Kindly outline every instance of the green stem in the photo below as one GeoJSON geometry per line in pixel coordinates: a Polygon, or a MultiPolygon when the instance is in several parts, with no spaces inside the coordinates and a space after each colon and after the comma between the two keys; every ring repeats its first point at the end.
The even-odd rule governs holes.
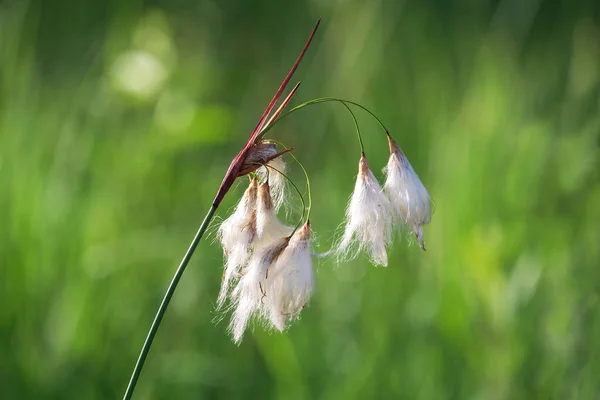
{"type": "Polygon", "coordinates": [[[351,101],[332,98],[329,98],[329,101],[340,101],[344,103],[350,104],[360,108],[372,116],[378,123],[386,133],[389,133],[388,129],[385,126],[382,122],[375,114],[365,107],[361,105],[358,103],[351,101]]]}
{"type": "Polygon", "coordinates": [[[301,109],[307,106],[321,103],[334,101],[343,103],[344,104],[350,104],[360,108],[372,116],[378,123],[386,133],[390,133],[389,132],[383,123],[375,114],[365,107],[358,103],[352,101],[331,97],[324,97],[320,98],[313,99],[294,107],[282,115],[261,131],[258,139],[264,137],[265,133],[269,130],[281,120],[292,113],[301,109]]]}
{"type": "Polygon", "coordinates": [[[205,232],[216,211],[218,206],[212,205],[205,217],[181,262],[174,275],[155,316],[135,366],[127,388],[123,398],[125,400],[129,400],[132,396],[145,361],[159,326],[179,282],[198,244],[205,232]]]}
{"type": "Polygon", "coordinates": [[[307,220],[309,220],[312,207],[312,201],[311,186],[309,177],[307,172],[305,168],[301,162],[299,160],[293,153],[289,153],[300,167],[302,169],[305,176],[307,187],[308,206],[307,207],[307,220]]]}
{"type": "Polygon", "coordinates": [[[358,137],[359,145],[360,143],[361,154],[364,155],[364,146],[363,142],[358,123],[356,117],[348,105],[344,102],[341,102],[351,115],[353,119],[355,126],[356,132],[358,137]]]}
{"type": "MultiPolygon", "coordinates": [[[[305,176],[307,188],[308,206],[306,207],[307,213],[307,220],[309,220],[312,207],[312,201],[311,186],[309,177],[307,171],[304,166],[299,160],[292,152],[287,153],[291,156],[300,167],[302,169],[305,176]]],[[[288,147],[280,141],[272,139],[267,140],[274,143],[275,143],[282,147],[284,150],[288,150],[288,147]]],[[[284,175],[288,180],[289,182],[293,184],[291,180],[284,175]]],[[[296,189],[303,200],[302,196],[297,188],[296,189]]],[[[304,200],[303,203],[304,206],[304,200]]],[[[361,143],[362,145],[362,140],[361,143]]]]}

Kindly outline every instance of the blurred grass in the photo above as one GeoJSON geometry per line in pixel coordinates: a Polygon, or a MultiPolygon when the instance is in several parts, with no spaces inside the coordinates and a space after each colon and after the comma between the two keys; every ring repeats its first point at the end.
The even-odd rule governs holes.
{"type": "MultiPolygon", "coordinates": [[[[590,1],[491,1],[407,2],[310,1],[288,4],[263,1],[104,2],[57,0],[50,2],[13,0],[0,3],[0,186],[0,351],[0,380],[5,398],[118,398],[122,394],[146,332],[166,285],[202,218],[227,167],[299,51],[314,21],[323,14],[323,26],[297,76],[303,83],[297,101],[328,95],[359,101],[374,110],[390,128],[435,199],[435,215],[425,231],[428,253],[398,239],[388,269],[371,267],[363,257],[346,265],[316,262],[318,292],[298,323],[284,335],[254,329],[237,348],[225,334],[226,322],[213,312],[223,263],[219,247],[204,240],[191,263],[160,330],[137,389],[137,398],[227,398],[594,399],[600,396],[599,300],[600,222],[599,140],[600,29],[597,3],[590,1]]],[[[351,122],[341,106],[326,105],[299,112],[271,133],[293,147],[312,175],[314,205],[312,223],[322,251],[341,221],[359,158],[351,122]]],[[[374,122],[361,115],[367,153],[374,170],[385,166],[387,144],[374,122]]],[[[220,215],[235,204],[239,188],[226,199],[220,215]]],[[[301,183],[302,175],[296,168],[291,175],[301,183]]]]}

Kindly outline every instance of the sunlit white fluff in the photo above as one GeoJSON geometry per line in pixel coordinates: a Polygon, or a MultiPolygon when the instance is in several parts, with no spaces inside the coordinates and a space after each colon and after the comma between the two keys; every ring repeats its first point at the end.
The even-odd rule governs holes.
{"type": "Polygon", "coordinates": [[[276,212],[284,204],[286,197],[286,178],[281,174],[286,174],[287,170],[287,165],[281,156],[280,156],[270,161],[264,166],[258,169],[257,172],[259,176],[263,181],[267,180],[270,187],[276,212]]]}
{"type": "Polygon", "coordinates": [[[249,321],[254,315],[266,317],[265,299],[268,294],[268,276],[269,272],[289,243],[289,238],[285,237],[276,241],[270,246],[265,247],[261,250],[256,250],[252,255],[245,271],[231,295],[232,301],[235,307],[229,328],[236,343],[240,342],[249,321]]]}
{"type": "Polygon", "coordinates": [[[259,247],[270,244],[277,239],[291,234],[292,228],[285,225],[278,219],[276,210],[271,193],[270,186],[268,183],[262,183],[258,189],[258,193],[256,219],[257,242],[256,246],[259,247]]]}
{"type": "Polygon", "coordinates": [[[391,241],[391,228],[392,218],[389,201],[382,191],[381,187],[369,167],[366,158],[362,155],[359,164],[359,171],[353,193],[346,211],[346,217],[347,221],[344,234],[336,249],[339,258],[343,260],[352,259],[363,249],[367,252],[373,263],[386,266],[388,261],[386,247],[391,241]]]}
{"type": "Polygon", "coordinates": [[[268,310],[268,316],[270,323],[277,329],[283,332],[289,322],[297,318],[304,307],[310,299],[315,285],[310,249],[310,225],[308,221],[304,226],[299,229],[291,238],[289,244],[278,259],[275,266],[270,270],[266,287],[265,305],[268,310]]]}
{"type": "Polygon", "coordinates": [[[309,301],[315,285],[309,244],[310,238],[310,226],[308,222],[291,237],[284,237],[277,240],[270,246],[254,252],[242,277],[231,295],[235,308],[229,328],[236,344],[241,340],[249,322],[252,318],[256,318],[269,326],[282,331],[286,329],[289,322],[297,318],[302,310],[309,301]]]}
{"type": "Polygon", "coordinates": [[[217,307],[220,308],[224,303],[228,293],[231,282],[239,278],[242,266],[246,263],[251,252],[253,243],[255,241],[257,233],[256,226],[256,215],[258,183],[253,179],[241,199],[232,215],[223,221],[218,231],[218,238],[222,245],[226,259],[224,272],[220,292],[217,301],[217,307]]]}
{"type": "Polygon", "coordinates": [[[429,223],[431,219],[431,203],[429,193],[421,181],[406,157],[394,140],[388,135],[391,154],[385,172],[387,177],[384,186],[384,190],[390,201],[396,218],[409,227],[413,231],[422,250],[425,250],[423,232],[423,225],[429,223]]]}

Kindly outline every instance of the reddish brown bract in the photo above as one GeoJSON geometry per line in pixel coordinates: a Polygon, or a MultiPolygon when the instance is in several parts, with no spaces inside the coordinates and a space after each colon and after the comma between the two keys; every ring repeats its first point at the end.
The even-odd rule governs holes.
{"type": "MultiPolygon", "coordinates": [[[[298,86],[297,84],[290,94],[286,98],[282,105],[276,112],[270,120],[269,116],[279,98],[280,98],[312,41],[320,23],[319,19],[299,56],[262,115],[244,147],[236,156],[230,165],[213,202],[214,207],[218,206],[237,178],[252,172],[261,166],[254,163],[250,163],[246,161],[250,156],[254,156],[253,148],[257,145],[255,142],[258,136],[264,128],[276,118],[294,94],[298,86]]],[[[284,153],[280,153],[268,159],[265,163],[284,153]]]]}

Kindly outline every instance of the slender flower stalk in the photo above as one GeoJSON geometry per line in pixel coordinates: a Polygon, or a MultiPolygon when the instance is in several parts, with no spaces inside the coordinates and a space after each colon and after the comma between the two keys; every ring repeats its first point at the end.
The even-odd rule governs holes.
{"type": "MultiPolygon", "coordinates": [[[[239,153],[235,156],[230,165],[216,194],[212,204],[182,261],[177,269],[160,305],[141,350],[124,395],[124,400],[131,399],[152,343],[167,308],[181,278],[199,242],[203,236],[221,202],[232,186],[236,179],[256,170],[259,166],[249,167],[252,163],[248,163],[247,159],[257,153],[257,146],[262,142],[257,138],[269,120],[271,112],[280,98],[309,47],[322,20],[319,19],[296,61],[265,110],[251,134],[246,144],[239,153]]],[[[274,154],[258,161],[265,164],[278,156],[274,154]]],[[[297,88],[286,98],[285,105],[290,101],[297,88]]],[[[278,115],[282,112],[282,107],[274,113],[278,115]]]]}
{"type": "MultiPolygon", "coordinates": [[[[271,123],[265,127],[258,137],[259,138],[264,137],[267,132],[271,129],[279,122],[288,116],[296,112],[309,106],[329,102],[337,102],[342,104],[346,106],[351,105],[359,108],[368,113],[372,117],[376,120],[376,122],[380,125],[384,132],[388,133],[389,132],[383,123],[374,113],[364,106],[358,103],[348,100],[332,97],[322,97],[307,101],[296,106],[292,108],[271,123]]],[[[359,140],[362,145],[362,139],[359,139],[359,140]]]]}
{"type": "Polygon", "coordinates": [[[334,250],[340,260],[352,259],[364,249],[373,263],[386,266],[388,262],[387,247],[392,242],[392,226],[394,222],[410,226],[423,250],[424,246],[422,227],[431,221],[430,196],[410,164],[379,118],[365,107],[352,101],[329,97],[313,99],[284,112],[301,84],[297,83],[276,108],[278,102],[310,45],[319,25],[319,20],[295,62],[255,126],[246,143],[232,160],[208,212],[168,286],[142,348],[124,396],[125,400],[131,398],[153,340],[176,288],[193,254],[223,199],[238,178],[249,175],[250,183],[232,214],[223,221],[218,231],[218,238],[223,248],[225,263],[221,288],[217,300],[217,308],[221,310],[226,303],[233,310],[229,329],[236,343],[240,343],[249,324],[254,320],[279,331],[284,331],[300,314],[310,300],[315,288],[315,279],[311,257],[310,215],[312,207],[312,197],[308,172],[289,147],[264,136],[283,118],[310,105],[333,101],[341,103],[350,113],[354,123],[361,152],[357,180],[346,211],[347,220],[344,233],[334,250]],[[359,107],[376,119],[388,136],[391,154],[386,171],[386,182],[383,190],[370,168],[364,154],[364,145],[353,107],[359,107]],[[287,184],[295,189],[302,202],[302,211],[299,222],[293,228],[280,220],[277,214],[280,206],[288,201],[287,184]],[[288,153],[302,169],[306,180],[308,203],[304,202],[304,195],[287,174],[287,166],[282,157],[288,153]],[[278,151],[278,144],[285,150],[278,151]]]}
{"type": "Polygon", "coordinates": [[[124,400],[131,399],[146,359],[153,341],[167,308],[179,282],[197,246],[207,229],[218,207],[213,204],[210,208],[205,217],[191,243],[174,275],[170,283],[159,307],[143,345],[130,379],[124,395],[124,400]]]}

